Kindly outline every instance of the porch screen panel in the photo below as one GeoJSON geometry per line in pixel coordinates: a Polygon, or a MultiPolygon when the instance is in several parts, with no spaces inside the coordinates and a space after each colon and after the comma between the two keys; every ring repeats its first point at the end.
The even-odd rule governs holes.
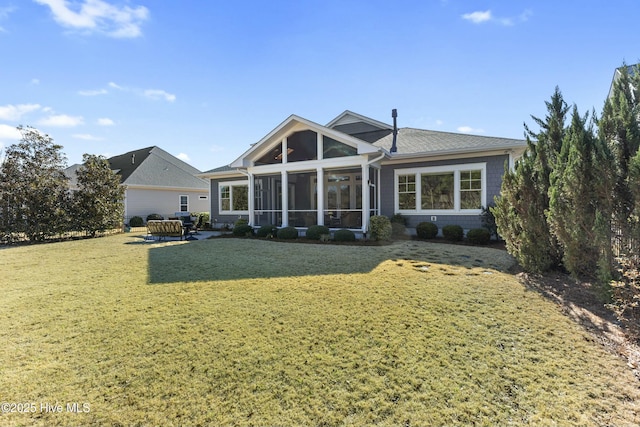
{"type": "Polygon", "coordinates": [[[256,175],[254,178],[254,213],[253,224],[257,226],[266,225],[271,225],[282,226],[282,183],[281,174],[275,175],[256,175]]]}
{"type": "Polygon", "coordinates": [[[289,192],[288,197],[289,202],[288,219],[288,225],[298,227],[307,227],[317,224],[317,191],[317,172],[288,173],[288,188],[289,192]]]}
{"type": "Polygon", "coordinates": [[[294,162],[311,160],[315,160],[318,158],[317,151],[317,134],[309,130],[294,133],[287,138],[287,162],[294,162]]]}
{"type": "Polygon", "coordinates": [[[362,175],[360,167],[355,169],[331,170],[325,171],[325,225],[336,227],[358,228],[362,227],[362,175]]]}
{"type": "Polygon", "coordinates": [[[255,165],[260,165],[275,164],[282,163],[283,156],[282,151],[282,142],[270,149],[267,153],[263,155],[255,161],[255,165]]]}
{"type": "Polygon", "coordinates": [[[353,156],[357,155],[357,148],[349,146],[326,136],[323,136],[323,158],[333,158],[340,157],[353,156]]]}

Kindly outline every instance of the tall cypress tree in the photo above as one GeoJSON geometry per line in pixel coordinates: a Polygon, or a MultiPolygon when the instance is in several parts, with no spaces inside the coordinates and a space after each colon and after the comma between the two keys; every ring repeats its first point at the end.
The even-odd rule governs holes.
{"type": "Polygon", "coordinates": [[[507,172],[504,176],[500,196],[495,199],[496,206],[491,209],[495,216],[499,233],[505,240],[508,251],[514,256],[525,270],[535,272],[545,271],[558,266],[562,258],[562,250],[555,236],[551,232],[545,215],[549,207],[549,193],[551,174],[558,160],[564,139],[566,118],[568,107],[557,87],[550,101],[546,102],[547,114],[544,120],[531,116],[541,129],[535,133],[525,124],[526,137],[528,146],[524,155],[516,163],[515,170],[507,172]]]}
{"type": "Polygon", "coordinates": [[[613,188],[614,204],[614,217],[618,226],[622,229],[623,234],[628,232],[628,227],[632,225],[629,221],[634,209],[635,202],[634,192],[629,180],[629,167],[631,160],[638,151],[640,144],[640,125],[639,121],[640,109],[640,73],[637,66],[633,75],[629,75],[629,67],[624,63],[620,69],[620,77],[614,81],[612,95],[606,100],[601,118],[599,122],[599,135],[608,145],[614,158],[615,183],[613,188]]]}
{"type": "Polygon", "coordinates": [[[600,261],[608,258],[607,251],[611,244],[603,237],[603,233],[607,236],[608,222],[611,216],[611,209],[608,194],[612,184],[610,178],[611,160],[604,142],[596,136],[592,122],[587,114],[582,118],[574,105],[570,127],[566,134],[561,153],[551,177],[550,204],[547,216],[552,232],[558,239],[563,249],[563,264],[571,274],[577,277],[590,278],[608,275],[609,265],[600,261]]]}

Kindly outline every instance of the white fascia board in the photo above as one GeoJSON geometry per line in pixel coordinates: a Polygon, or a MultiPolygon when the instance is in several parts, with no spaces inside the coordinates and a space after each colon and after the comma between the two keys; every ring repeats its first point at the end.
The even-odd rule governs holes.
{"type": "Polygon", "coordinates": [[[141,185],[131,184],[126,184],[127,189],[136,190],[145,190],[166,191],[170,191],[191,192],[198,193],[209,192],[208,186],[204,188],[182,187],[158,186],[141,185]]]}
{"type": "Polygon", "coordinates": [[[526,148],[521,146],[515,146],[489,150],[485,149],[465,150],[444,150],[435,152],[400,155],[396,154],[385,159],[382,163],[387,164],[405,163],[414,162],[422,160],[430,161],[439,160],[449,160],[487,156],[507,155],[510,154],[517,158],[522,155],[526,148]]]}
{"type": "Polygon", "coordinates": [[[298,172],[316,170],[319,168],[326,169],[331,169],[353,167],[361,167],[368,163],[368,158],[360,156],[347,156],[329,159],[298,162],[294,162],[283,164],[278,164],[262,165],[248,168],[247,170],[250,174],[261,175],[279,173],[284,171],[289,172],[298,172]]]}
{"type": "Polygon", "coordinates": [[[242,172],[238,170],[228,170],[230,171],[211,172],[198,174],[197,176],[203,179],[214,179],[232,177],[240,176],[244,176],[242,172]]]}

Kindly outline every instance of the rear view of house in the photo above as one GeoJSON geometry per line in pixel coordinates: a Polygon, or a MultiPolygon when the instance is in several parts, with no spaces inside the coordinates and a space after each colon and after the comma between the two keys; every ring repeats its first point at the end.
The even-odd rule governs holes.
{"type": "Polygon", "coordinates": [[[503,174],[524,151],[527,142],[520,140],[460,134],[396,127],[396,110],[392,114],[392,126],[347,110],[324,126],[295,115],[289,117],[229,165],[207,171],[198,176],[210,180],[211,221],[232,222],[239,217],[247,218],[252,226],[271,225],[305,228],[316,224],[367,232],[370,216],[401,214],[408,218],[411,228],[423,221],[435,222],[439,227],[449,224],[458,224],[467,229],[480,226],[481,208],[490,204],[499,192],[503,174]]]}

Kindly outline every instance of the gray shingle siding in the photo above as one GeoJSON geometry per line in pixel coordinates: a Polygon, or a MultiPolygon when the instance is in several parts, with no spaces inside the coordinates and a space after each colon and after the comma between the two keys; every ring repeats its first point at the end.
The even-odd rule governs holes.
{"type": "MultiPolygon", "coordinates": [[[[381,215],[390,216],[395,214],[395,205],[394,170],[399,169],[404,169],[440,166],[450,166],[474,163],[486,163],[487,204],[493,203],[494,197],[500,193],[501,182],[505,169],[505,164],[508,160],[508,155],[501,155],[497,156],[489,156],[477,157],[455,160],[444,160],[427,162],[421,161],[391,165],[383,165],[381,171],[380,188],[381,192],[380,201],[381,215]]],[[[481,227],[481,222],[478,215],[470,215],[458,214],[446,215],[438,214],[435,222],[441,230],[443,225],[454,224],[460,225],[466,230],[473,228],[481,227]]],[[[409,227],[413,228],[419,223],[425,221],[431,222],[431,215],[417,215],[402,214],[409,219],[409,227]]]]}
{"type": "MultiPolygon", "coordinates": [[[[228,215],[230,214],[220,215],[219,196],[219,188],[218,184],[221,182],[236,181],[246,179],[244,176],[239,176],[233,178],[211,179],[210,184],[210,192],[211,198],[210,203],[211,207],[210,214],[210,220],[213,227],[217,221],[217,225],[230,224],[235,223],[239,216],[236,214],[228,215]]],[[[247,215],[242,215],[243,218],[247,218],[247,215]]]]}

